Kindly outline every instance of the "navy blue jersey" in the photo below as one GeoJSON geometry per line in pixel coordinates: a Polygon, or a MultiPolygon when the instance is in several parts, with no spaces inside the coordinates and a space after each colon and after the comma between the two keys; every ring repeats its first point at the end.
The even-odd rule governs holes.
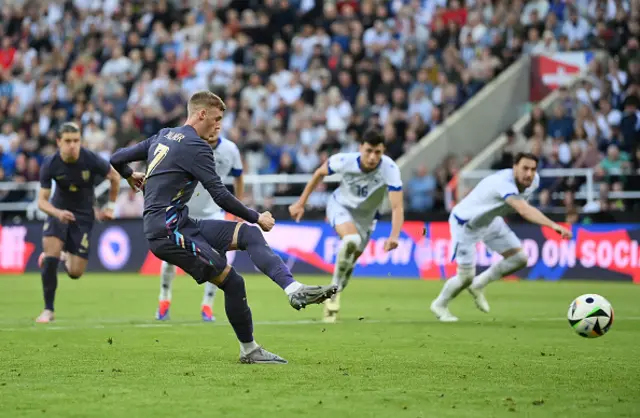
{"type": "Polygon", "coordinates": [[[65,163],[58,152],[44,159],[40,172],[40,183],[42,188],[51,189],[53,179],[57,184],[51,201],[52,205],[58,209],[71,211],[78,221],[85,220],[94,221],[94,203],[95,199],[94,190],[97,179],[101,179],[107,176],[111,168],[109,162],[93,152],[81,147],[78,161],[71,163],[65,163]]]}
{"type": "Polygon", "coordinates": [[[144,234],[149,239],[165,237],[185,224],[188,219],[188,210],[186,203],[190,200],[199,181],[222,209],[251,223],[256,223],[259,217],[258,213],[246,207],[233,196],[223,184],[216,172],[212,147],[198,136],[194,128],[189,125],[179,127],[162,129],[155,135],[131,147],[118,150],[111,158],[111,165],[125,178],[131,177],[132,171],[127,164],[134,161],[147,161],[146,182],[144,188],[144,234]]]}

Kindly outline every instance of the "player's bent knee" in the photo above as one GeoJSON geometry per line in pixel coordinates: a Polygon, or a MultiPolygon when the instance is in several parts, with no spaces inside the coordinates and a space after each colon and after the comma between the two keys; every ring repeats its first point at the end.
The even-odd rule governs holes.
{"type": "Polygon", "coordinates": [[[229,250],[241,249],[245,249],[251,244],[263,244],[266,242],[264,237],[262,233],[258,227],[253,225],[239,223],[234,234],[234,238],[231,245],[230,244],[229,250]]]}
{"type": "Polygon", "coordinates": [[[69,278],[76,280],[81,278],[84,272],[82,271],[69,270],[67,273],[69,278]]]}
{"type": "Polygon", "coordinates": [[[245,294],[246,292],[244,279],[240,275],[233,267],[229,266],[226,273],[225,279],[218,287],[228,294],[245,294]]]}
{"type": "Polygon", "coordinates": [[[476,273],[476,269],[474,265],[461,265],[459,264],[457,268],[457,275],[460,280],[464,283],[470,283],[472,282],[474,278],[476,273]]]}

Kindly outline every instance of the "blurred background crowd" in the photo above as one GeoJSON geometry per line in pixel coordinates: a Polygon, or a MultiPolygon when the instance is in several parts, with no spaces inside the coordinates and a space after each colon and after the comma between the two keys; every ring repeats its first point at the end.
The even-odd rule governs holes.
{"type": "MultiPolygon", "coordinates": [[[[510,165],[509,157],[519,150],[529,150],[541,156],[542,167],[596,167],[603,192],[627,187],[625,175],[639,169],[638,134],[639,31],[636,0],[259,0],[210,0],[144,1],[102,0],[0,1],[0,181],[37,181],[43,157],[55,151],[55,128],[69,119],[81,124],[86,145],[106,158],[116,149],[141,140],[162,127],[181,124],[185,115],[185,103],[191,93],[206,88],[223,95],[228,107],[223,122],[223,135],[239,145],[248,174],[310,173],[335,152],[357,149],[357,138],[369,125],[383,128],[389,156],[397,159],[522,55],[594,48],[607,49],[616,59],[605,67],[593,66],[593,80],[574,92],[567,92],[549,115],[534,107],[531,122],[523,132],[513,132],[497,168],[510,165]]],[[[437,167],[421,167],[406,185],[408,210],[420,212],[444,210],[444,187],[472,156],[453,155],[437,167]]],[[[581,184],[545,180],[539,206],[548,204],[554,191],[575,192],[581,184]]],[[[140,216],[139,196],[123,193],[121,216],[140,216]]],[[[280,196],[296,194],[296,186],[278,185],[269,192],[280,196]]],[[[0,192],[0,202],[24,199],[24,192],[0,192]]]]}

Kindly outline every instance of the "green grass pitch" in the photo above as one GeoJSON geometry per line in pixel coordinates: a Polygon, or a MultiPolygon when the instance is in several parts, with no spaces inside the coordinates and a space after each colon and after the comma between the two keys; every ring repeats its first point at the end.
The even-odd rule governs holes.
{"type": "MultiPolygon", "coordinates": [[[[291,364],[261,366],[237,364],[239,348],[223,312],[223,293],[216,295],[217,324],[201,324],[198,310],[203,290],[188,278],[176,278],[170,322],[160,324],[152,319],[157,304],[158,278],[133,275],[88,274],[77,282],[60,275],[56,324],[37,325],[32,322],[42,307],[39,276],[0,276],[0,417],[350,417],[518,417],[640,417],[640,287],[631,284],[596,282],[505,282],[492,284],[486,292],[493,311],[487,315],[476,310],[469,295],[464,293],[450,307],[462,320],[453,324],[436,323],[428,308],[442,283],[416,280],[353,280],[343,296],[342,322],[328,325],[320,322],[321,306],[312,306],[299,313],[290,308],[283,293],[266,278],[251,276],[246,279],[258,343],[288,359],[291,364]],[[565,319],[570,300],[584,293],[600,293],[611,301],[617,314],[611,331],[601,339],[587,340],[575,335],[565,319]]],[[[328,282],[328,277],[301,277],[305,283],[328,282]]]]}

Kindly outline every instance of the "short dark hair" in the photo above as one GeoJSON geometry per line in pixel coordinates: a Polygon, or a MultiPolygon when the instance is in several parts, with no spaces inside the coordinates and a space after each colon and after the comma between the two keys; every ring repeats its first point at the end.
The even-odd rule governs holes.
{"type": "Polygon", "coordinates": [[[535,155],[532,153],[520,152],[518,153],[517,153],[513,159],[513,164],[516,165],[523,159],[528,159],[534,161],[535,161],[536,165],[537,166],[539,162],[539,158],[535,155]]]}
{"type": "Polygon", "coordinates": [[[58,137],[63,137],[61,136],[65,133],[77,133],[81,132],[79,127],[76,123],[72,122],[66,122],[62,124],[58,130],[58,137]]]}
{"type": "Polygon", "coordinates": [[[368,130],[363,134],[361,142],[363,144],[368,144],[374,147],[385,143],[383,134],[377,129],[373,128],[368,130]]]}

